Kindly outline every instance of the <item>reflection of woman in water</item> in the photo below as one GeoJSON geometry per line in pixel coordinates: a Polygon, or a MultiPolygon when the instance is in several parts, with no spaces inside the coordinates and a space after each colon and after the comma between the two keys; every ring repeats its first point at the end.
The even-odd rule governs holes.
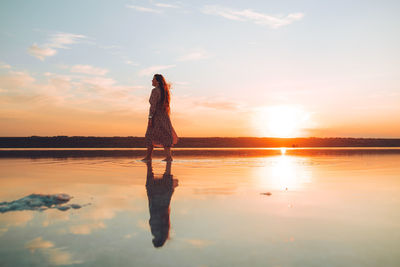
{"type": "Polygon", "coordinates": [[[152,234],[154,238],[152,240],[154,247],[160,247],[164,245],[169,236],[170,222],[170,203],[172,195],[176,186],[178,186],[178,180],[174,179],[171,173],[171,162],[167,162],[165,172],[161,178],[155,178],[152,167],[152,163],[150,160],[147,164],[147,176],[146,185],[147,193],[149,204],[150,218],[149,222],[152,234]]]}

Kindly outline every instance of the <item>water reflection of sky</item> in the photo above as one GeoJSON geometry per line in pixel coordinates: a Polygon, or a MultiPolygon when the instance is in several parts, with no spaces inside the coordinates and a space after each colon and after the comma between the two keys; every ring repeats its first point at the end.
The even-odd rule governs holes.
{"type": "Polygon", "coordinates": [[[73,203],[90,205],[66,211],[51,209],[40,212],[27,210],[0,214],[0,266],[40,266],[47,265],[108,266],[114,265],[133,266],[153,266],[162,264],[166,266],[277,265],[285,266],[336,265],[373,265],[378,262],[388,266],[395,266],[400,260],[396,249],[400,246],[399,208],[400,203],[399,156],[308,157],[283,155],[278,156],[247,158],[178,158],[170,166],[156,159],[151,166],[134,159],[71,159],[65,160],[43,159],[34,160],[22,159],[0,159],[0,201],[11,201],[35,193],[56,194],[65,193],[73,196],[73,203]],[[263,195],[267,191],[272,195],[263,195]]]}

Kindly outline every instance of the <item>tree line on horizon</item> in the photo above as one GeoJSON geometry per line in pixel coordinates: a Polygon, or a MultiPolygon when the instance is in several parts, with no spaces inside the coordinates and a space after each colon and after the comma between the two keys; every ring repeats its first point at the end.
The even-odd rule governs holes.
{"type": "MultiPolygon", "coordinates": [[[[330,147],[400,147],[400,139],[378,138],[352,138],[338,137],[320,138],[316,137],[300,138],[282,138],[260,137],[181,137],[175,147],[188,148],[216,148],[231,147],[235,148],[244,147],[330,147]]],[[[29,137],[0,137],[0,147],[3,148],[144,148],[145,144],[144,137],[136,137],[132,136],[124,137],[117,136],[111,137],[79,136],[31,136],[29,137]]]]}

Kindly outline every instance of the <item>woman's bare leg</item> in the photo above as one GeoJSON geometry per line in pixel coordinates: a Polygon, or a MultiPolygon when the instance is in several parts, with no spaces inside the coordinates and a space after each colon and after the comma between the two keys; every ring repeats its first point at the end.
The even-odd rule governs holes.
{"type": "Polygon", "coordinates": [[[163,161],[172,161],[173,159],[172,160],[171,148],[169,147],[164,147],[164,150],[166,157],[163,161]]]}
{"type": "Polygon", "coordinates": [[[146,157],[141,160],[146,161],[153,159],[152,158],[153,146],[148,146],[147,148],[147,152],[146,157]]]}

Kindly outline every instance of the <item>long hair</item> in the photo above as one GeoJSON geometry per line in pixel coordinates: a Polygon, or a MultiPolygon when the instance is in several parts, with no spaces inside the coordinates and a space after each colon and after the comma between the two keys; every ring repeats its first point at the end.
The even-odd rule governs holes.
{"type": "Polygon", "coordinates": [[[160,74],[155,74],[154,76],[161,90],[161,94],[160,103],[167,114],[170,114],[170,84],[166,82],[165,78],[160,74]]]}

